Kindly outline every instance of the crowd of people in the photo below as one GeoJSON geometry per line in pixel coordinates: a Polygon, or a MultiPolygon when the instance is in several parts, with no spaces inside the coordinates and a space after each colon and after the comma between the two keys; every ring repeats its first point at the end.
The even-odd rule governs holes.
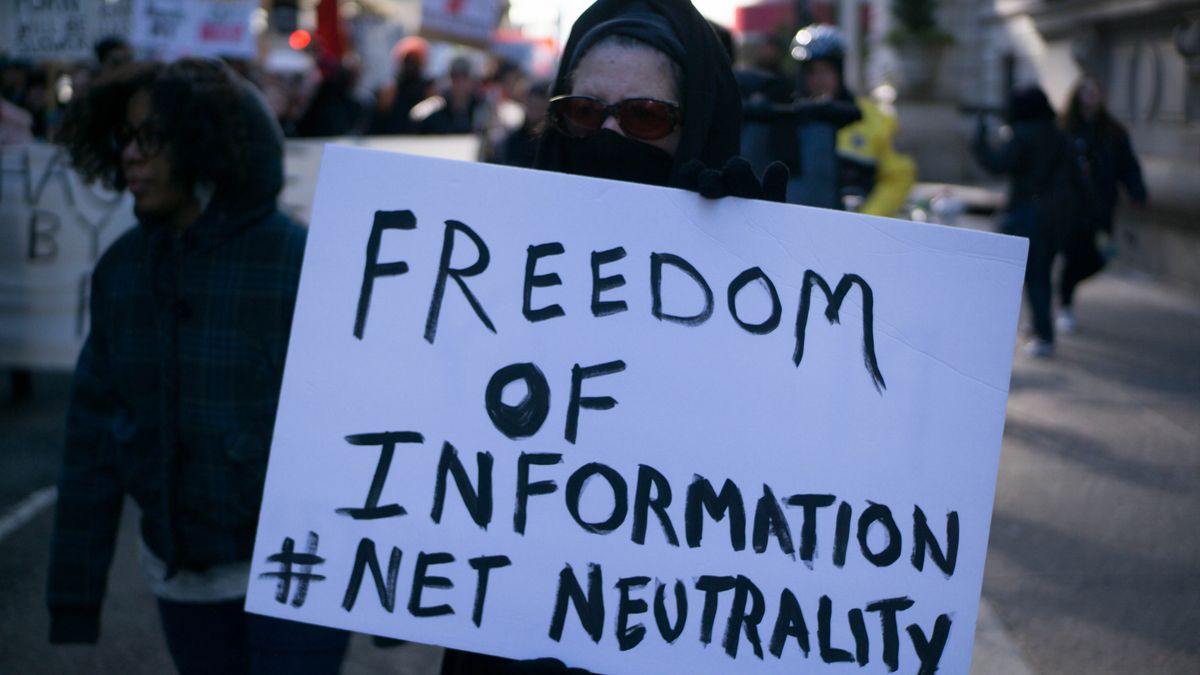
{"type": "MultiPolygon", "coordinates": [[[[5,118],[17,107],[31,116],[30,132],[62,143],[82,176],[132,193],[137,224],[105,253],[92,274],[91,328],[74,377],[54,532],[48,594],[53,643],[95,642],[123,496],[132,495],[141,509],[142,567],[155,596],[170,653],[180,673],[336,673],[346,648],[346,633],[244,613],[242,604],[306,232],[279,211],[284,132],[307,136],[479,133],[487,160],[545,170],[696,190],[707,197],[737,196],[800,202],[816,193],[797,188],[797,178],[821,183],[823,204],[878,215],[895,215],[917,175],[914,163],[894,150],[895,119],[845,87],[845,42],[832,27],[806,27],[790,45],[799,77],[786,76],[781,53],[762,53],[735,74],[728,42],[685,0],[598,0],[574,25],[553,82],[536,82],[503,61],[481,80],[469,59],[454,59],[442,82],[427,74],[428,43],[407,37],[394,48],[395,77],[371,97],[359,94],[359,65],[349,58],[324,66],[309,101],[296,106],[244,72],[216,60],[183,59],[171,64],[129,63],[131,50],[119,40],[97,46],[97,64],[78,83],[61,119],[44,114],[45,83],[17,76],[21,64],[4,64],[5,118]],[[760,156],[742,156],[744,141],[755,133],[769,139],[760,156]]],[[[1147,195],[1125,131],[1105,111],[1097,82],[1082,82],[1060,126],[1043,93],[1034,87],[1016,90],[1008,110],[1011,138],[996,148],[981,130],[973,148],[984,167],[1012,177],[1004,231],[1031,240],[1027,286],[1039,356],[1054,352],[1050,272],[1055,254],[1065,253],[1060,319],[1069,324],[1075,286],[1104,265],[1095,236],[1111,232],[1117,183],[1143,204],[1147,195]]],[[[510,663],[490,656],[449,651],[442,672],[562,672],[561,663],[510,663]]]]}

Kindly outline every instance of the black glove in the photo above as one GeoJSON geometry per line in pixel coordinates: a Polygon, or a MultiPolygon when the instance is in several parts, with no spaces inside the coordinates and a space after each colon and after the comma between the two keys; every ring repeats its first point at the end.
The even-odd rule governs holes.
{"type": "Polygon", "coordinates": [[[568,666],[558,659],[544,657],[536,659],[519,661],[517,665],[523,675],[593,675],[590,671],[580,668],[568,666]]]}
{"type": "Polygon", "coordinates": [[[697,192],[705,198],[716,199],[727,196],[732,196],[778,202],[782,203],[786,201],[787,186],[789,175],[788,167],[781,162],[772,162],[765,170],[761,182],[756,176],[748,161],[741,157],[730,157],[720,170],[707,168],[700,160],[694,160],[684,165],[681,170],[682,187],[697,192]]]}

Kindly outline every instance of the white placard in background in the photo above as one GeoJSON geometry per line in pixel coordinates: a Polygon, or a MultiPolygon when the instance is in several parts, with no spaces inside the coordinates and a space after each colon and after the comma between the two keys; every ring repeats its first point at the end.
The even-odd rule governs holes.
{"type": "Polygon", "coordinates": [[[691,192],[328,146],[323,159],[272,448],[246,607],[254,612],[511,657],[551,656],[600,672],[798,672],[856,660],[865,672],[968,671],[983,573],[1026,249],[1024,239],[737,198],[708,201],[691,192]]]}
{"type": "Polygon", "coordinates": [[[50,144],[0,146],[0,366],[72,369],[87,333],[90,273],[99,256],[132,224],[131,198],[86,183],[70,168],[66,152],[50,144]]]}
{"type": "Polygon", "coordinates": [[[489,45],[500,18],[502,4],[497,0],[421,0],[421,33],[433,38],[484,46],[489,45]]]}
{"type": "Polygon", "coordinates": [[[257,40],[251,29],[251,20],[254,11],[259,8],[259,0],[134,0],[131,22],[131,41],[136,47],[166,61],[185,56],[218,57],[253,59],[257,52],[257,40]]]}
{"type": "Polygon", "coordinates": [[[37,62],[48,60],[94,60],[93,46],[103,37],[122,36],[128,34],[131,0],[80,0],[72,1],[22,0],[5,0],[0,7],[0,52],[37,62]]]}

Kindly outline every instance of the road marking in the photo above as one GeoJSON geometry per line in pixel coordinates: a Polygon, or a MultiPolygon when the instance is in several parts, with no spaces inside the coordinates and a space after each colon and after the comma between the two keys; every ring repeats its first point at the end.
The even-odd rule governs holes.
{"type": "Polygon", "coordinates": [[[971,675],[1036,675],[1036,671],[1028,663],[1004,626],[994,608],[986,598],[981,598],[971,665],[971,675]]]}
{"type": "Polygon", "coordinates": [[[0,516],[0,542],[51,506],[56,500],[57,491],[55,486],[48,486],[34,492],[0,516]]]}

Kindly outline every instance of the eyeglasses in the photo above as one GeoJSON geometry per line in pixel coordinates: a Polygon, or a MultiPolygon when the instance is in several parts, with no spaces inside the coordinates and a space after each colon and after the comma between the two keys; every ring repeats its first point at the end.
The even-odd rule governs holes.
{"type": "Polygon", "coordinates": [[[125,124],[117,131],[113,135],[112,141],[115,149],[119,153],[123,151],[131,141],[136,143],[140,151],[145,155],[154,155],[162,149],[163,141],[163,135],[157,126],[148,121],[135,127],[125,124]]]}
{"type": "Polygon", "coordinates": [[[558,129],[569,136],[582,137],[591,135],[599,131],[609,116],[614,117],[625,134],[633,138],[646,141],[662,139],[670,133],[682,122],[678,104],[651,98],[630,98],[611,104],[591,96],[564,95],[551,98],[549,102],[551,117],[558,129]]]}

